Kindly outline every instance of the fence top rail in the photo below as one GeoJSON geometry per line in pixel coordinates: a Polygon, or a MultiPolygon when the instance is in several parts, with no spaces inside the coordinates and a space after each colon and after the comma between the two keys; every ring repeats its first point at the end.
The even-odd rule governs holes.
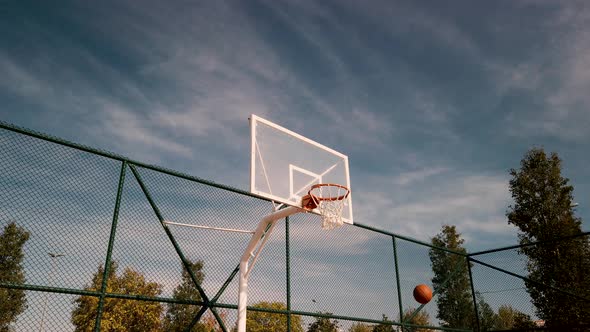
{"type": "Polygon", "coordinates": [[[429,243],[415,239],[410,237],[404,236],[383,230],[375,228],[374,227],[355,222],[353,225],[354,226],[369,230],[394,237],[395,238],[403,240],[424,246],[443,251],[453,254],[456,254],[462,256],[467,256],[467,254],[465,253],[453,250],[447,248],[439,247],[429,243]]]}
{"type": "Polygon", "coordinates": [[[503,247],[480,251],[466,254],[469,257],[492,253],[509,250],[517,249],[531,246],[547,244],[576,238],[590,235],[590,231],[583,232],[573,235],[563,237],[559,237],[547,240],[537,241],[525,244],[521,244],[503,247]]]}
{"type": "Polygon", "coordinates": [[[0,128],[10,131],[47,141],[72,148],[93,154],[120,161],[124,161],[131,164],[144,168],[149,169],[177,177],[183,178],[187,180],[204,184],[221,189],[252,197],[269,202],[270,200],[247,191],[214,182],[159,166],[149,164],[133,160],[115,153],[72,142],[58,137],[32,130],[14,125],[0,120],[0,128]]]}

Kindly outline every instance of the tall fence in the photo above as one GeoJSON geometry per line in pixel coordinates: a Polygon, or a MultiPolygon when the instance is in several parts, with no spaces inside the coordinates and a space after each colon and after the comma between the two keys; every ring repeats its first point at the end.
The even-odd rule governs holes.
{"type": "MultiPolygon", "coordinates": [[[[0,270],[0,331],[233,331],[237,317],[238,263],[251,235],[170,225],[166,221],[225,228],[254,229],[261,218],[270,213],[271,203],[247,192],[52,137],[0,122],[0,224],[4,235],[0,263],[9,266],[18,234],[23,238],[21,275],[0,270]]],[[[318,217],[312,214],[299,214],[287,218],[274,232],[250,277],[249,288],[249,324],[270,324],[260,330],[277,331],[306,331],[316,324],[337,321],[338,331],[387,331],[386,327],[408,331],[446,330],[461,331],[498,329],[498,323],[488,324],[486,313],[492,312],[497,322],[500,308],[509,307],[533,320],[537,317],[526,286],[552,287],[559,294],[580,302],[588,301],[586,294],[575,294],[527,277],[527,262],[517,246],[472,254],[458,253],[358,223],[327,232],[319,231],[318,217]],[[464,324],[444,325],[438,318],[439,293],[427,305],[419,305],[411,294],[415,285],[432,281],[431,255],[439,253],[454,262],[440,284],[451,285],[458,275],[469,276],[469,317],[464,324]]]]}

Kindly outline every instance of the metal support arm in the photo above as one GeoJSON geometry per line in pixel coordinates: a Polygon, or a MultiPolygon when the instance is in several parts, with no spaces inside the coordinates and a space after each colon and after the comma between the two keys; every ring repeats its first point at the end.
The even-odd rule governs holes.
{"type": "Polygon", "coordinates": [[[240,260],[239,273],[239,288],[238,311],[238,332],[246,332],[247,299],[248,295],[248,278],[250,273],[253,268],[260,253],[266,243],[276,224],[279,220],[287,217],[293,214],[306,211],[297,207],[290,207],[282,209],[264,217],[259,223],[249,243],[240,260]],[[251,257],[253,257],[251,266],[249,263],[251,257]]]}

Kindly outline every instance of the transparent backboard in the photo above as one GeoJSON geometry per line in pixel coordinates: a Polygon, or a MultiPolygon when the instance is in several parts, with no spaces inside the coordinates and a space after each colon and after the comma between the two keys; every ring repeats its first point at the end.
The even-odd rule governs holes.
{"type": "MultiPolygon", "coordinates": [[[[306,195],[313,184],[326,183],[343,185],[350,188],[348,157],[338,152],[280,126],[252,114],[250,118],[251,132],[251,192],[272,200],[276,203],[300,207],[302,197],[306,195]]],[[[352,194],[346,198],[342,215],[343,222],[353,224],[352,203],[352,194]]],[[[316,208],[313,213],[321,214],[316,208]]]]}

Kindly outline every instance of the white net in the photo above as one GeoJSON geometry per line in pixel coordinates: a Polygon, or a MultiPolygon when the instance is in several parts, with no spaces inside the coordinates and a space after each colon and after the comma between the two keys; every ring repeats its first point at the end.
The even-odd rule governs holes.
{"type": "Polygon", "coordinates": [[[338,185],[334,185],[326,184],[328,185],[317,186],[310,191],[311,196],[320,211],[322,222],[321,227],[326,230],[333,229],[343,226],[342,213],[344,206],[347,201],[346,198],[350,192],[348,188],[338,185]]]}

